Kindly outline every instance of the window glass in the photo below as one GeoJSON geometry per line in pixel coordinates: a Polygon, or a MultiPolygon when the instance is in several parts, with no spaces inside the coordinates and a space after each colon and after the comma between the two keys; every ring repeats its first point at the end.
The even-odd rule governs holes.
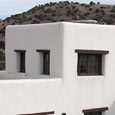
{"type": "Polygon", "coordinates": [[[86,54],[79,54],[78,57],[78,74],[81,75],[100,75],[101,73],[101,64],[102,62],[101,61],[102,55],[98,55],[86,54]]]}
{"type": "Polygon", "coordinates": [[[25,52],[20,52],[20,72],[25,72],[25,52]]]}
{"type": "Polygon", "coordinates": [[[90,112],[88,113],[84,113],[84,115],[102,115],[102,112],[90,112]]]}
{"type": "Polygon", "coordinates": [[[80,68],[80,73],[82,74],[86,74],[87,72],[87,56],[85,55],[80,55],[79,58],[79,62],[80,66],[79,64],[80,68]]]}
{"type": "Polygon", "coordinates": [[[25,62],[26,58],[25,60],[25,54],[26,50],[15,50],[15,51],[17,55],[17,71],[20,72],[25,73],[26,68],[25,67],[25,62]]]}
{"type": "Polygon", "coordinates": [[[43,74],[49,75],[49,63],[50,57],[49,52],[45,52],[44,54],[43,52],[43,74]]]}

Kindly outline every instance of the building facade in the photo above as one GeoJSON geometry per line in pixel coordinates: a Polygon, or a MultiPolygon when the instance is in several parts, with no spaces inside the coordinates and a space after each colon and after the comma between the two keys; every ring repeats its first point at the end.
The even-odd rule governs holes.
{"type": "Polygon", "coordinates": [[[104,25],[86,24],[63,22],[56,23],[28,25],[18,25],[8,26],[6,30],[6,71],[1,78],[0,89],[0,115],[12,115],[25,114],[45,112],[55,111],[55,114],[80,115],[113,115],[115,112],[115,88],[114,90],[115,82],[114,72],[115,64],[115,50],[114,52],[115,47],[114,43],[115,39],[115,26],[104,25]]]}

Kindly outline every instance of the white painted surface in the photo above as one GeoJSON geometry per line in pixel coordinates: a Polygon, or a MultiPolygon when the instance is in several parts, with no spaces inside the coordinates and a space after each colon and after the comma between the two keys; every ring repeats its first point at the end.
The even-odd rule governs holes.
{"type": "Polygon", "coordinates": [[[61,95],[61,90],[60,92],[61,87],[61,79],[56,78],[54,79],[48,79],[24,80],[5,80],[0,81],[0,115],[12,115],[28,113],[36,113],[40,112],[56,110],[58,113],[59,111],[57,110],[61,107],[59,107],[59,103],[61,103],[61,99],[57,93],[59,91],[61,95]]]}
{"type": "Polygon", "coordinates": [[[0,115],[15,115],[21,113],[32,113],[46,111],[55,111],[57,115],[59,115],[65,111],[68,115],[83,115],[82,110],[85,109],[105,107],[109,107],[108,111],[103,114],[106,115],[114,115],[115,113],[115,78],[114,73],[115,63],[114,65],[115,59],[115,50],[114,52],[115,47],[114,42],[115,44],[115,27],[113,26],[102,25],[80,24],[71,23],[63,22],[64,23],[44,24],[37,25],[15,26],[9,26],[6,31],[6,73],[2,73],[6,78],[7,79],[14,78],[12,79],[21,78],[21,80],[4,80],[0,81],[0,115]],[[109,50],[109,54],[104,56],[103,73],[105,73],[101,76],[77,76],[77,53],[75,53],[75,49],[109,50]],[[50,65],[51,65],[50,71],[51,75],[47,76],[39,75],[38,66],[39,61],[38,56],[36,49],[51,49],[51,61],[50,65]],[[17,73],[16,66],[16,55],[14,51],[16,49],[21,49],[26,50],[26,74],[21,73],[17,73]],[[26,77],[28,79],[22,79],[26,77]],[[37,78],[43,78],[41,79],[35,79],[37,78]]]}
{"type": "Polygon", "coordinates": [[[6,30],[6,71],[11,73],[15,73],[18,71],[17,68],[17,61],[16,52],[13,51],[16,50],[26,50],[26,74],[35,74],[40,75],[41,73],[41,71],[39,71],[39,53],[35,50],[38,49],[44,49],[51,50],[50,55],[50,61],[51,59],[50,66],[50,73],[51,73],[50,77],[62,77],[63,66],[62,65],[63,62],[62,61],[63,44],[62,33],[63,28],[61,23],[59,24],[49,24],[43,25],[45,24],[37,25],[27,25],[19,26],[21,25],[15,26],[8,26],[6,30]]]}

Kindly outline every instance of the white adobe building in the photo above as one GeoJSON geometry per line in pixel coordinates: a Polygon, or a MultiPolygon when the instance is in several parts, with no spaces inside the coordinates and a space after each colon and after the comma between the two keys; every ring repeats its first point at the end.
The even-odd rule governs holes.
{"type": "Polygon", "coordinates": [[[31,114],[45,112],[44,114],[53,114],[62,115],[60,114],[67,115],[115,115],[115,77],[114,73],[115,69],[115,26],[102,25],[73,23],[63,22],[59,22],[57,23],[42,24],[28,25],[18,25],[8,26],[6,30],[6,72],[1,72],[0,91],[0,115],[8,115],[31,114]]]}

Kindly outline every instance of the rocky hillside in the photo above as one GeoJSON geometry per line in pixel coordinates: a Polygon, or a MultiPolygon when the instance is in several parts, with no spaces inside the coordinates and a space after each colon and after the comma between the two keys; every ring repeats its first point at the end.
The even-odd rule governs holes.
{"type": "Polygon", "coordinates": [[[8,25],[22,24],[26,24],[45,23],[50,22],[65,21],[82,20],[96,20],[99,22],[97,23],[105,24],[103,23],[110,24],[115,24],[115,6],[113,5],[104,5],[100,4],[100,2],[95,3],[93,2],[88,3],[90,4],[85,4],[76,2],[72,2],[64,1],[65,2],[53,3],[51,2],[44,5],[40,5],[36,6],[35,7],[31,9],[26,12],[21,13],[21,14],[12,15],[12,16],[7,18],[4,20],[0,20],[0,48],[3,47],[4,49],[4,41],[5,27],[8,25]]]}

